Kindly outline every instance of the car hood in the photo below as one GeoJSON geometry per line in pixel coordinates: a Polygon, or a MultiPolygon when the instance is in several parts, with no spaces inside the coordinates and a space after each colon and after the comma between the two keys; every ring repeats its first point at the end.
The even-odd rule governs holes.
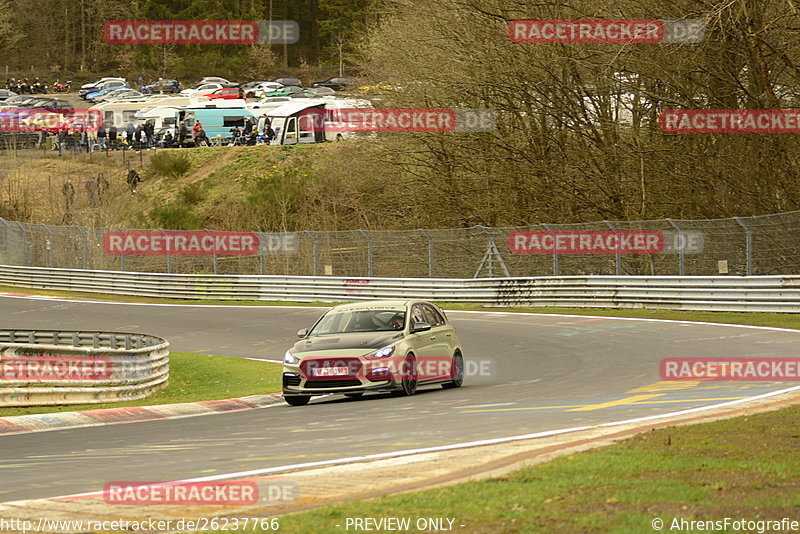
{"type": "Polygon", "coordinates": [[[366,354],[376,349],[392,344],[403,337],[403,332],[375,332],[334,334],[318,336],[313,336],[298,341],[291,349],[291,353],[304,357],[334,355],[327,351],[336,351],[335,356],[344,356],[343,352],[348,352],[354,356],[366,354]]]}

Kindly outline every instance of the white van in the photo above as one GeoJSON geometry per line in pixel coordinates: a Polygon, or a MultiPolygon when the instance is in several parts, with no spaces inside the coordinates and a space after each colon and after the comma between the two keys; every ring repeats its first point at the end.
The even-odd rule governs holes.
{"type": "Polygon", "coordinates": [[[370,102],[365,100],[347,99],[319,99],[315,100],[305,99],[299,102],[295,99],[294,103],[287,103],[268,112],[275,135],[271,145],[285,145],[315,143],[327,141],[340,141],[352,138],[370,138],[375,137],[374,133],[365,132],[347,131],[346,124],[341,115],[336,111],[347,108],[363,108],[372,107],[370,102]]]}
{"type": "Polygon", "coordinates": [[[144,107],[152,106],[152,103],[145,100],[131,100],[133,101],[114,102],[110,102],[94,106],[89,109],[100,111],[105,127],[109,127],[113,125],[119,128],[123,128],[129,122],[135,122],[135,114],[144,107]]]}
{"type": "Polygon", "coordinates": [[[155,106],[143,108],[136,112],[135,116],[135,124],[140,123],[152,122],[156,130],[163,128],[174,128],[176,125],[176,117],[178,110],[182,109],[182,106],[168,106],[159,105],[155,106]]]}

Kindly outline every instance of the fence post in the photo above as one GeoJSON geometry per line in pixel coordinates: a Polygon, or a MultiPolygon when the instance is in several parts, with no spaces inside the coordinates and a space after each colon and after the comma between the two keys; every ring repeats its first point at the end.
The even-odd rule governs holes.
{"type": "Polygon", "coordinates": [[[88,232],[80,226],[75,226],[78,230],[83,236],[83,245],[82,249],[83,261],[83,269],[88,271],[88,232]]]}
{"type": "Polygon", "coordinates": [[[4,247],[0,251],[0,264],[10,265],[10,252],[9,240],[10,234],[8,222],[0,216],[0,221],[3,225],[5,230],[5,234],[4,247]]]}
{"type": "Polygon", "coordinates": [[[752,276],[753,272],[753,233],[752,229],[746,224],[742,218],[738,217],[733,217],[736,221],[744,230],[746,234],[746,276],[752,276]]]}
{"type": "Polygon", "coordinates": [[[664,220],[666,220],[672,227],[678,231],[680,247],[679,252],[679,276],[685,276],[685,235],[683,229],[673,220],[668,218],[664,220]]]}
{"type": "MultiPolygon", "coordinates": [[[[121,263],[120,270],[124,272],[126,271],[126,255],[124,249],[123,250],[121,256],[121,263]]],[[[118,228],[114,227],[113,230],[117,232],[123,232],[118,228]]]]}
{"type": "MultiPolygon", "coordinates": [[[[265,270],[265,260],[264,256],[265,252],[264,241],[264,233],[258,233],[259,239],[259,248],[258,252],[259,258],[259,266],[260,274],[263,275],[265,270]]],[[[216,266],[215,271],[216,273],[216,266]]]]}
{"type": "MultiPolygon", "coordinates": [[[[171,255],[169,250],[167,250],[167,273],[170,274],[172,273],[172,255],[171,255]]],[[[159,228],[158,230],[161,234],[164,238],[165,237],[164,230],[159,228]]],[[[216,273],[216,265],[215,267],[215,275],[216,273]]],[[[215,258],[216,260],[216,255],[215,258]]]]}
{"type": "Polygon", "coordinates": [[[40,224],[45,230],[47,234],[46,245],[47,243],[48,261],[48,267],[51,268],[54,266],[54,254],[53,250],[54,246],[54,240],[53,233],[49,225],[45,224],[40,224]]]}
{"type": "MultiPolygon", "coordinates": [[[[559,261],[559,254],[558,256],[557,248],[554,242],[553,255],[553,276],[560,276],[559,261]]],[[[541,223],[541,226],[545,228],[548,231],[552,231],[549,224],[541,223]]]]}
{"type": "Polygon", "coordinates": [[[310,231],[306,230],[305,233],[312,239],[313,247],[313,275],[318,277],[319,273],[319,259],[318,238],[310,231]]]}
{"type": "Polygon", "coordinates": [[[368,245],[368,276],[371,277],[373,276],[373,250],[372,239],[368,232],[368,231],[362,229],[358,231],[366,238],[368,245]]]}
{"type": "MultiPolygon", "coordinates": [[[[619,251],[620,250],[619,243],[619,238],[617,235],[617,250],[615,254],[615,272],[616,276],[622,276],[621,259],[621,255],[619,251]]],[[[617,229],[614,223],[610,221],[606,221],[602,221],[611,229],[616,231],[617,229]]]]}
{"type": "Polygon", "coordinates": [[[434,256],[433,241],[432,237],[427,230],[423,229],[418,230],[427,238],[428,242],[428,275],[429,279],[434,277],[434,256]]]}
{"type": "MultiPolygon", "coordinates": [[[[216,246],[214,247],[213,262],[213,272],[215,275],[218,274],[218,258],[216,250],[216,246]]],[[[171,272],[171,256],[168,255],[169,267],[169,272],[171,272]]],[[[203,230],[207,233],[211,233],[209,229],[203,230]]],[[[263,259],[262,262],[262,266],[261,270],[263,275],[263,259]]],[[[261,252],[259,249],[259,253],[261,252]]]]}

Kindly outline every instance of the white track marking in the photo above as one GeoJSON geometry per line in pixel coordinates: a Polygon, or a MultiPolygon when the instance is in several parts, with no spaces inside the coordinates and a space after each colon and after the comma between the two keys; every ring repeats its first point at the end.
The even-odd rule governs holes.
{"type": "MultiPolygon", "coordinates": [[[[287,465],[222,474],[205,477],[164,482],[156,485],[160,486],[188,484],[267,475],[280,473],[286,471],[338,465],[406,456],[417,454],[431,453],[505,443],[553,436],[598,428],[616,426],[666,418],[729,406],[766,398],[794,391],[800,390],[800,385],[775,391],[748,398],[686,410],[652,416],[605,423],[593,426],[585,426],[499,438],[453,444],[449,445],[405,450],[328,460],[287,465]]],[[[95,491],[52,498],[57,500],[102,496],[103,491],[95,491]]]]}

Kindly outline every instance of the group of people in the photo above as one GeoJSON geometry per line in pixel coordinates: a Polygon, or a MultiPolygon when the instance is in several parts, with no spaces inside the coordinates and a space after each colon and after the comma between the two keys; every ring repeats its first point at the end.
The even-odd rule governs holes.
{"type": "MultiPolygon", "coordinates": [[[[124,129],[118,129],[114,124],[107,128],[104,124],[96,129],[79,126],[69,126],[65,124],[55,131],[40,130],[43,136],[54,135],[52,150],[61,150],[84,151],[88,152],[125,149],[132,148],[138,150],[157,147],[153,123],[149,122],[135,126],[132,122],[128,122],[124,129]]],[[[157,146],[164,146],[159,142],[157,146]]]]}
{"type": "Polygon", "coordinates": [[[245,117],[243,127],[236,125],[229,130],[231,134],[230,141],[228,146],[253,146],[268,143],[275,137],[275,133],[272,128],[270,118],[265,114],[260,117],[255,125],[249,118],[245,117]]]}

